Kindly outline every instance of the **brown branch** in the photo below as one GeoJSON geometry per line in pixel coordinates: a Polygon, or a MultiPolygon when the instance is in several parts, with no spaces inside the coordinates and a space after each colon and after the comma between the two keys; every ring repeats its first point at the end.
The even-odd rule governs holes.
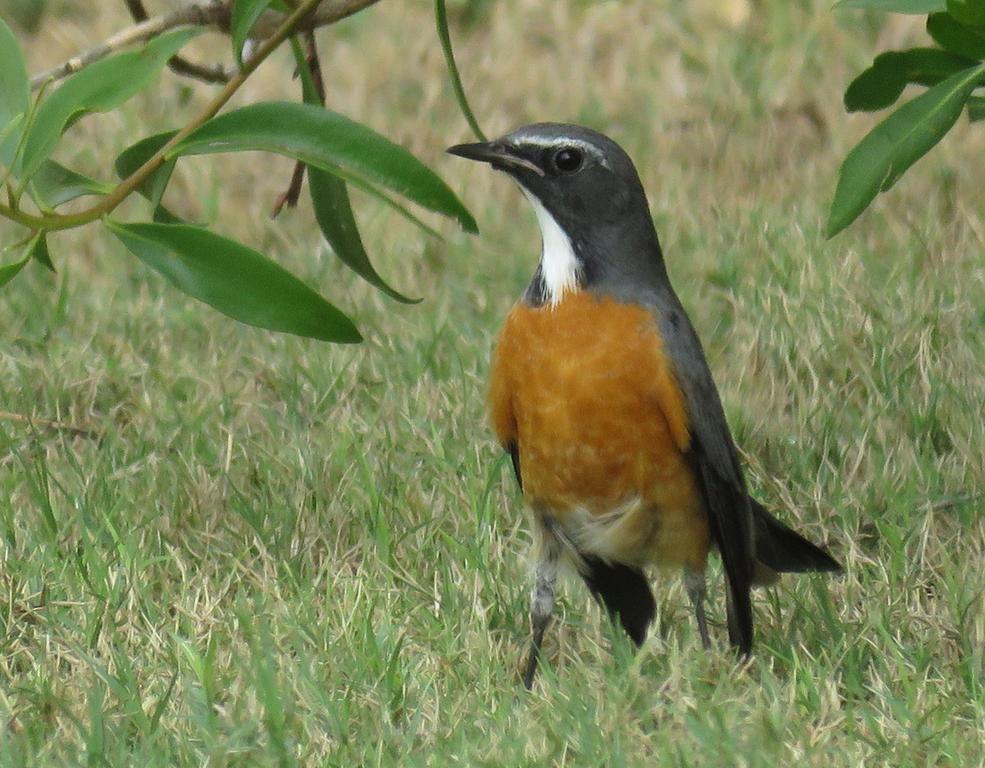
{"type": "Polygon", "coordinates": [[[202,111],[181,129],[140,167],[92,206],[78,213],[33,215],[19,210],[14,205],[10,207],[0,204],[0,216],[10,219],[36,231],[52,232],[79,227],[106,216],[141,185],[165,162],[166,154],[220,111],[249,77],[288,36],[292,35],[321,0],[302,0],[277,31],[262,42],[254,53],[202,111]]]}
{"type": "MultiPolygon", "coordinates": [[[[177,54],[169,60],[168,65],[171,70],[177,74],[212,83],[226,83],[229,79],[229,75],[221,64],[216,64],[210,67],[192,62],[177,54]]],[[[124,0],[133,20],[138,23],[147,20],[149,17],[143,5],[142,0],[124,0]]]]}
{"type": "Polygon", "coordinates": [[[135,22],[140,22],[145,20],[149,17],[143,6],[142,0],[123,0],[131,16],[135,22]]]}
{"type": "Polygon", "coordinates": [[[307,61],[312,77],[312,79],[319,102],[324,106],[326,101],[326,96],[325,85],[320,63],[315,36],[312,31],[308,31],[305,36],[307,61]]]}
{"type": "MultiPolygon", "coordinates": [[[[324,82],[314,33],[311,29],[305,32],[305,57],[319,103],[324,106],[326,98],[324,82]]],[[[287,190],[277,198],[270,215],[272,219],[277,217],[284,207],[294,208],[297,204],[301,193],[305,170],[305,164],[299,160],[295,165],[290,184],[287,190]]]]}
{"type": "MultiPolygon", "coordinates": [[[[30,86],[35,90],[49,80],[59,80],[112,53],[125,47],[145,42],[171,29],[186,26],[197,26],[210,27],[223,33],[229,33],[229,9],[224,2],[199,2],[183,6],[174,11],[147,19],[109,38],[93,48],[33,77],[30,86]]],[[[299,24],[298,30],[306,31],[333,24],[379,2],[379,0],[325,0],[299,24]]],[[[269,38],[283,23],[287,17],[284,13],[268,10],[258,20],[251,33],[251,39],[262,40],[269,38]]]]}
{"type": "MultiPolygon", "coordinates": [[[[379,2],[379,0],[324,0],[308,18],[299,27],[299,31],[308,31],[333,24],[379,2]]],[[[264,39],[272,34],[278,27],[284,17],[283,13],[267,10],[258,20],[251,32],[251,37],[255,39],[264,39]]]]}
{"type": "Polygon", "coordinates": [[[222,65],[218,63],[208,66],[189,61],[180,56],[174,56],[169,61],[169,68],[176,74],[209,83],[218,84],[223,84],[228,82],[231,76],[222,65]]]}
{"type": "Polygon", "coordinates": [[[295,164],[290,182],[287,190],[278,196],[270,212],[270,218],[274,219],[280,214],[284,207],[292,208],[296,207],[301,193],[305,172],[305,166],[304,162],[299,160],[295,164]]]}
{"type": "Polygon", "coordinates": [[[287,190],[278,196],[270,212],[270,219],[276,219],[279,215],[284,207],[295,208],[299,200],[302,189],[306,167],[304,161],[298,160],[294,166],[290,182],[287,190]]]}
{"type": "Polygon", "coordinates": [[[80,70],[92,63],[123,48],[149,40],[177,27],[188,26],[212,26],[218,23],[220,12],[226,10],[222,6],[211,4],[192,4],[166,14],[145,20],[112,36],[93,48],[66,61],[59,65],[32,78],[31,87],[36,90],[49,80],[59,80],[80,70]]]}

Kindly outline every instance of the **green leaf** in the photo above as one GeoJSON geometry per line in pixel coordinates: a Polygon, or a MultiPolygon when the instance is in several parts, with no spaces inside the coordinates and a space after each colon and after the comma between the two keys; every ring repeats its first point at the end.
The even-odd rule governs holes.
{"type": "Polygon", "coordinates": [[[0,128],[4,127],[17,115],[26,113],[30,104],[30,86],[25,62],[18,41],[8,26],[0,18],[0,128]]]}
{"type": "Polygon", "coordinates": [[[461,110],[472,131],[480,141],[487,141],[487,138],[481,129],[473,112],[468,102],[454,56],[448,25],[446,8],[444,0],[435,0],[435,17],[437,30],[455,96],[461,110]]]}
{"type": "Polygon", "coordinates": [[[46,237],[44,233],[40,233],[35,238],[33,245],[30,251],[30,257],[37,261],[54,274],[56,270],[51,260],[46,241],[46,237]]]}
{"type": "MultiPolygon", "coordinates": [[[[158,152],[176,135],[177,131],[168,131],[144,138],[124,150],[114,161],[114,169],[121,179],[126,179],[158,152]]],[[[166,161],[157,169],[139,186],[137,191],[150,201],[155,219],[162,218],[171,224],[181,220],[161,206],[161,201],[177,160],[172,158],[166,161]]]]}
{"type": "Polygon", "coordinates": [[[43,235],[39,233],[32,238],[27,244],[24,251],[24,256],[18,261],[12,264],[4,265],[0,266],[0,287],[4,286],[14,278],[26,265],[31,259],[39,242],[43,242],[43,235]]]}
{"type": "Polygon", "coordinates": [[[968,97],[967,106],[969,118],[971,122],[976,122],[985,119],[985,97],[975,96],[968,97]]]}
{"type": "Polygon", "coordinates": [[[350,319],[297,278],[257,251],[198,227],[188,225],[151,223],[126,224],[106,219],[106,225],[136,257],[163,275],[180,290],[240,322],[259,327],[332,342],[353,343],[360,341],[361,337],[350,319]]]}
{"type": "Polygon", "coordinates": [[[170,224],[174,224],[189,223],[172,212],[166,207],[162,205],[158,205],[153,211],[152,220],[157,223],[170,224]]]}
{"type": "MultiPolygon", "coordinates": [[[[30,87],[25,62],[16,38],[8,26],[0,18],[0,133],[18,116],[26,114],[30,106],[30,87]]],[[[8,163],[13,156],[18,138],[18,131],[10,131],[0,143],[0,162],[8,163]]]]}
{"type": "Polygon", "coordinates": [[[985,30],[973,29],[962,25],[947,13],[937,13],[929,16],[926,25],[927,32],[941,47],[956,54],[978,60],[985,60],[985,30]]]}
{"type": "Polygon", "coordinates": [[[871,67],[864,71],[849,85],[844,97],[845,108],[850,112],[862,110],[871,111],[885,108],[893,104],[899,97],[908,83],[916,83],[924,85],[935,85],[947,77],[975,65],[976,61],[934,48],[918,48],[900,52],[892,51],[878,55],[871,67]]]}
{"type": "Polygon", "coordinates": [[[235,0],[232,9],[230,25],[230,32],[234,56],[238,64],[241,68],[243,63],[242,54],[244,45],[253,26],[270,4],[272,0],[235,0]]]}
{"type": "MultiPolygon", "coordinates": [[[[374,268],[364,247],[352,209],[348,190],[344,181],[326,171],[307,165],[308,186],[316,218],[323,235],[341,261],[368,282],[396,300],[405,303],[418,303],[421,299],[410,299],[389,286],[374,268]]],[[[321,100],[314,82],[303,51],[296,38],[292,38],[291,45],[302,82],[304,102],[321,106],[321,100]]]]}
{"type": "Polygon", "coordinates": [[[340,260],[371,284],[398,301],[409,304],[418,303],[422,299],[412,299],[396,291],[387,284],[374,268],[364,248],[351,207],[345,183],[333,175],[314,167],[308,167],[309,189],[317,222],[324,236],[340,260]]]}
{"type": "Polygon", "coordinates": [[[172,56],[193,37],[201,33],[201,29],[181,29],[159,36],[140,50],[117,54],[94,63],[70,77],[41,104],[24,144],[21,175],[26,178],[30,177],[56,146],[63,131],[78,118],[90,112],[104,112],[114,109],[142,90],[172,56]]]}
{"type": "Polygon", "coordinates": [[[954,124],[970,94],[985,78],[985,65],[979,65],[954,75],[902,106],[864,137],[843,162],[827,226],[828,237],[835,235],[857,218],[879,192],[890,189],[903,173],[939,141],[954,124]]]}
{"type": "Polygon", "coordinates": [[[316,85],[305,53],[296,35],[290,38],[291,47],[298,75],[302,84],[302,99],[306,103],[324,107],[316,85]]]}
{"type": "Polygon", "coordinates": [[[954,19],[965,26],[974,27],[985,27],[985,3],[980,0],[946,0],[946,10],[954,19]]]}
{"type": "Polygon", "coordinates": [[[839,0],[833,7],[837,9],[861,9],[919,15],[945,10],[945,0],[839,0]]]}
{"type": "Polygon", "coordinates": [[[4,286],[14,278],[24,267],[30,259],[30,255],[23,257],[20,261],[7,265],[0,265],[0,287],[4,286]]]}
{"type": "Polygon", "coordinates": [[[31,195],[42,208],[52,209],[83,196],[107,194],[113,189],[112,185],[88,177],[51,160],[45,160],[31,179],[31,195]]]}
{"type": "Polygon", "coordinates": [[[264,102],[241,108],[213,118],[170,151],[173,156],[235,151],[261,150],[286,155],[327,171],[390,202],[376,187],[386,188],[424,207],[458,220],[467,231],[476,232],[477,228],[473,218],[451,190],[437,175],[403,148],[370,129],[339,114],[315,105],[284,102],[264,102]]]}
{"type": "Polygon", "coordinates": [[[25,118],[25,114],[17,114],[6,125],[0,128],[0,145],[3,149],[0,153],[0,162],[8,166],[16,148],[16,143],[20,134],[22,124],[25,118]]]}
{"type": "Polygon", "coordinates": [[[0,265],[0,287],[2,287],[12,280],[24,267],[30,259],[30,255],[28,254],[18,261],[12,264],[6,265],[0,265]]]}

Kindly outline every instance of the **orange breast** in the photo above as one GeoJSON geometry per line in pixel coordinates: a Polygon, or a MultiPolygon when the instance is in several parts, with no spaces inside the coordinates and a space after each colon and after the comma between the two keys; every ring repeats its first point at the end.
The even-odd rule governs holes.
{"type": "Polygon", "coordinates": [[[494,357],[490,393],[492,423],[501,443],[518,442],[525,497],[534,508],[552,515],[582,549],[620,562],[704,565],[710,539],[695,480],[683,456],[689,445],[686,412],[653,317],[643,308],[579,292],[567,294],[558,306],[535,308],[517,303],[506,322],[494,357]]]}

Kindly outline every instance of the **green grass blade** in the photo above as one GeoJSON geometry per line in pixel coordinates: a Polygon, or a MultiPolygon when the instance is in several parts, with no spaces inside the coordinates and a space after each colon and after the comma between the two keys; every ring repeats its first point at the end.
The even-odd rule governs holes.
{"type": "Polygon", "coordinates": [[[487,137],[481,129],[475,116],[468,102],[454,56],[448,25],[446,6],[444,0],[435,0],[435,18],[437,30],[452,86],[459,106],[471,129],[478,139],[482,141],[487,141],[487,137]]]}
{"type": "Polygon", "coordinates": [[[106,220],[106,225],[137,258],[166,277],[178,289],[240,322],[259,327],[332,342],[351,343],[361,341],[361,337],[349,318],[297,278],[258,252],[202,228],[188,225],[151,223],[129,224],[106,220]]]}
{"type": "Polygon", "coordinates": [[[247,632],[253,671],[253,682],[256,695],[263,709],[263,722],[269,739],[271,751],[276,755],[278,765],[283,767],[297,765],[290,745],[288,704],[285,700],[289,694],[282,690],[282,684],[275,663],[280,654],[275,647],[267,626],[263,621],[254,621],[257,613],[250,614],[244,611],[240,616],[241,625],[252,630],[247,632]]]}
{"type": "Polygon", "coordinates": [[[956,74],[901,107],[863,138],[843,162],[827,226],[827,237],[835,235],[856,219],[880,191],[887,191],[902,174],[937,143],[953,125],[973,90],[985,80],[985,65],[979,65],[956,74]]]}
{"type": "Polygon", "coordinates": [[[148,729],[149,733],[154,734],[157,730],[162,716],[170,701],[178,679],[180,670],[176,661],[174,670],[167,688],[154,707],[149,720],[148,729]]]}
{"type": "Polygon", "coordinates": [[[172,156],[238,151],[261,150],[289,156],[332,173],[372,191],[377,187],[388,189],[423,207],[455,219],[469,232],[478,231],[474,219],[452,191],[433,171],[403,148],[370,129],[339,114],[314,105],[285,102],[264,102],[241,108],[214,118],[193,133],[172,150],[172,156]]]}

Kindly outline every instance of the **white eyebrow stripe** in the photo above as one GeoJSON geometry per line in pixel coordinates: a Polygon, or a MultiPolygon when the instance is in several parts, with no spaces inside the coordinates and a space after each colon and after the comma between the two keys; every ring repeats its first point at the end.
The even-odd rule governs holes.
{"type": "Polygon", "coordinates": [[[576,147],[605,167],[610,167],[605,157],[593,144],[577,139],[560,136],[550,139],[538,136],[526,136],[522,135],[509,138],[509,144],[513,147],[519,149],[524,145],[550,149],[559,149],[567,147],[576,147]]]}

